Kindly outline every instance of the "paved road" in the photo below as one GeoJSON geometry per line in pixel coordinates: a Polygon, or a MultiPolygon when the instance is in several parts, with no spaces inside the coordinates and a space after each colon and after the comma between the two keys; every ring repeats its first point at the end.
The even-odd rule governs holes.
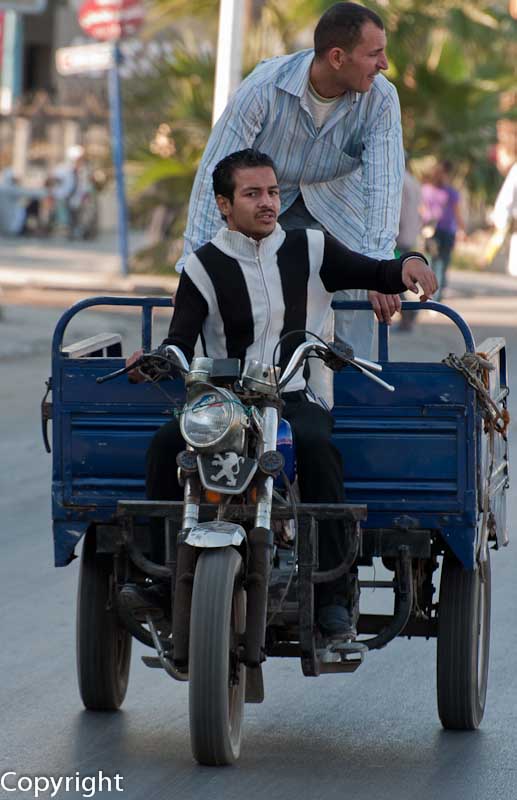
{"type": "MultiPolygon", "coordinates": [[[[171,798],[302,800],[352,797],[356,800],[447,800],[461,796],[473,800],[512,800],[517,797],[517,687],[513,662],[517,647],[516,545],[493,555],[494,591],[492,658],[487,712],[481,731],[471,734],[442,732],[435,707],[435,643],[400,640],[379,653],[371,653],[356,674],[304,679],[297,661],[269,661],[265,668],[266,700],[262,706],[247,706],[245,738],[240,765],[220,770],[195,766],[190,755],[186,685],[175,683],[160,672],[147,670],[138,658],[145,650],[135,646],[129,690],[121,713],[95,714],[83,711],[75,683],[74,626],[77,561],[65,569],[53,569],[49,509],[50,459],[43,451],[39,429],[39,403],[48,371],[48,334],[59,312],[46,308],[23,309],[7,305],[0,326],[0,359],[2,367],[0,441],[1,484],[0,503],[2,557],[0,567],[2,647],[0,657],[0,774],[8,770],[27,776],[71,777],[68,793],[62,787],[55,798],[92,796],[87,782],[75,792],[74,781],[90,776],[120,776],[118,795],[115,783],[94,795],[132,800],[165,800],[171,798]]],[[[506,336],[511,348],[510,369],[517,375],[517,303],[513,299],[493,297],[488,304],[476,298],[458,303],[460,310],[472,319],[477,340],[496,332],[506,336]]],[[[393,336],[394,348],[401,355],[448,353],[458,340],[434,317],[412,337],[393,336]]],[[[96,314],[77,327],[73,339],[99,330],[121,330],[134,346],[138,328],[134,317],[96,314]]],[[[4,800],[34,797],[27,791],[8,792],[9,781],[0,796],[4,800]]],[[[516,515],[515,501],[510,498],[510,520],[516,515]]]]}

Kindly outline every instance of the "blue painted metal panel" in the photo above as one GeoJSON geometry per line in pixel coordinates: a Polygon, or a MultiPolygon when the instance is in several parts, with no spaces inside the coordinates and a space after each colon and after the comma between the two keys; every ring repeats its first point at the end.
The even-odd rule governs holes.
{"type": "Polygon", "coordinates": [[[442,524],[440,527],[441,534],[444,540],[462,563],[466,569],[474,570],[476,562],[476,554],[477,528],[460,525],[456,527],[446,527],[442,524]]]}
{"type": "Polygon", "coordinates": [[[183,404],[185,395],[183,380],[163,381],[163,386],[149,383],[130,384],[126,376],[122,376],[112,381],[101,384],[96,384],[96,378],[123,367],[126,360],[119,358],[89,358],[87,359],[66,359],[62,372],[62,401],[76,410],[83,408],[86,412],[106,406],[105,413],[111,412],[114,406],[118,408],[122,402],[132,409],[142,404],[146,406],[153,405],[162,407],[166,406],[170,415],[172,408],[179,408],[183,404]]]}
{"type": "Polygon", "coordinates": [[[453,405],[466,406],[469,389],[464,378],[457,372],[441,363],[382,362],[382,378],[395,386],[395,392],[389,392],[351,368],[345,369],[335,377],[335,415],[341,414],[341,407],[359,404],[371,409],[380,407],[384,409],[406,408],[417,407],[422,414],[430,413],[434,415],[440,407],[449,410],[453,405]]]}
{"type": "Polygon", "coordinates": [[[376,498],[376,488],[385,493],[393,487],[393,501],[401,491],[405,498],[413,497],[418,498],[420,493],[446,493],[445,501],[455,500],[458,492],[459,469],[465,469],[464,453],[458,454],[463,444],[464,420],[443,420],[390,418],[387,414],[377,420],[362,420],[360,406],[350,418],[339,417],[336,423],[335,441],[342,453],[345,466],[345,481],[349,495],[355,501],[354,488],[367,492],[370,485],[374,494],[369,501],[369,506],[374,507],[376,498]]]}
{"type": "Polygon", "coordinates": [[[148,418],[143,419],[133,416],[98,417],[88,418],[83,413],[79,416],[73,414],[71,432],[71,449],[70,453],[72,473],[75,480],[89,476],[101,478],[115,474],[121,478],[130,478],[141,477],[144,473],[145,457],[146,449],[154,432],[163,424],[164,419],[148,418]]]}

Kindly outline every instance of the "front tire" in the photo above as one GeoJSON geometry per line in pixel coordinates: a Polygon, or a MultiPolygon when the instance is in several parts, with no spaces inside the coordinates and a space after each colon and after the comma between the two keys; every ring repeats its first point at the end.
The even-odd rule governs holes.
{"type": "Polygon", "coordinates": [[[490,633],[491,582],[489,557],[482,577],[479,567],[471,571],[465,569],[451,553],[446,553],[443,564],[440,588],[437,657],[437,693],[439,717],[444,728],[455,730],[476,730],[482,721],[485,707],[488,677],[490,633]]]}
{"type": "Polygon", "coordinates": [[[242,569],[242,557],[233,547],[202,551],[197,563],[194,580],[191,611],[189,655],[189,701],[191,744],[194,757],[201,764],[215,766],[232,764],[239,758],[245,695],[245,666],[238,661],[237,635],[244,632],[246,612],[245,605],[245,593],[239,581],[242,569]]]}
{"type": "Polygon", "coordinates": [[[112,598],[115,588],[113,578],[113,559],[111,555],[97,554],[95,531],[89,531],[86,535],[82,551],[78,590],[76,650],[79,688],[82,700],[87,709],[104,711],[117,710],[121,705],[126,695],[131,657],[131,635],[120,625],[112,598]]]}

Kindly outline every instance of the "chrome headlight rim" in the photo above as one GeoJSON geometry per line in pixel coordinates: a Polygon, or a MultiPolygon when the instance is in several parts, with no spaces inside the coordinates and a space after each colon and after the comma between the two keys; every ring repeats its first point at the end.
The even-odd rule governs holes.
{"type": "Polygon", "coordinates": [[[232,392],[222,387],[218,387],[208,384],[198,384],[196,386],[196,392],[188,401],[184,408],[180,418],[180,430],[185,442],[196,450],[201,451],[208,451],[220,450],[222,445],[226,439],[232,438],[234,433],[242,429],[243,414],[239,407],[239,400],[232,392]],[[228,407],[229,419],[224,431],[208,442],[200,443],[190,435],[186,429],[186,425],[188,422],[188,413],[192,413],[192,408],[196,401],[202,397],[206,392],[210,392],[224,400],[228,407]]]}

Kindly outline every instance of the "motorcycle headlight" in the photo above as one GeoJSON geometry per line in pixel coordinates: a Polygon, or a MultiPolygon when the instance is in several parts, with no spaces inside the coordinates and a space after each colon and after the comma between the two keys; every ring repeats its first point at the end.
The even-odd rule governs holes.
{"type": "Polygon", "coordinates": [[[248,423],[244,409],[238,399],[230,392],[224,389],[207,388],[201,392],[186,405],[180,419],[180,427],[182,435],[186,442],[196,449],[203,450],[231,450],[238,453],[242,452],[244,445],[244,433],[248,423]]]}

